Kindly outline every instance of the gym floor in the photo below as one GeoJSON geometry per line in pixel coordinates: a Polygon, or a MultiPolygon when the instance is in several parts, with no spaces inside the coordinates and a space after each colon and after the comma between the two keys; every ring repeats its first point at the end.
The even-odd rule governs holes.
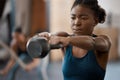
{"type": "MultiPolygon", "coordinates": [[[[105,80],[119,80],[120,78],[119,74],[120,76],[120,59],[119,61],[111,62],[108,63],[107,70],[105,78],[105,80]]],[[[59,62],[51,62],[48,66],[48,70],[47,68],[49,80],[63,80],[62,72],[61,69],[62,69],[61,66],[62,68],[61,64],[63,63],[59,62]]],[[[19,69],[18,71],[17,71],[15,80],[41,80],[39,74],[35,71],[38,71],[36,69],[32,71],[28,72],[30,73],[26,72],[20,68],[19,69]]],[[[10,75],[8,75],[3,77],[1,76],[0,75],[0,80],[8,80],[8,78],[6,78],[10,75]]]]}

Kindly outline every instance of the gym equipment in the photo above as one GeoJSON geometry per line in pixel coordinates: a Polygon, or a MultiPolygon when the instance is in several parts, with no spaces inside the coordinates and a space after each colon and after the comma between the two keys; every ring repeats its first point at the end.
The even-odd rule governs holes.
{"type": "Polygon", "coordinates": [[[33,58],[43,58],[48,54],[51,49],[58,49],[63,47],[64,46],[60,44],[56,45],[53,45],[49,44],[47,40],[43,37],[40,37],[36,36],[31,38],[28,40],[28,41],[26,46],[28,54],[33,58]]]}

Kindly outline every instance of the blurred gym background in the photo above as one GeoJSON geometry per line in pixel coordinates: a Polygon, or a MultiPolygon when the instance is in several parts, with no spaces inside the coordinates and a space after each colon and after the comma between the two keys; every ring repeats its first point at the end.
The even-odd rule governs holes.
{"type": "MultiPolygon", "coordinates": [[[[70,27],[70,9],[72,4],[74,0],[0,0],[0,40],[7,44],[9,47],[9,44],[11,40],[11,34],[14,28],[20,26],[21,26],[24,33],[25,34],[28,36],[32,36],[39,32],[47,31],[53,33],[57,32],[58,31],[65,31],[71,33],[70,27]]],[[[96,27],[94,33],[99,34],[105,34],[110,36],[112,40],[112,46],[110,51],[108,63],[107,68],[107,72],[105,78],[105,80],[119,80],[120,78],[119,73],[120,75],[120,48],[119,50],[120,42],[120,32],[119,34],[120,26],[120,10],[118,10],[120,2],[120,0],[98,0],[100,5],[105,9],[107,14],[106,21],[105,23],[101,25],[101,24],[96,27]]],[[[58,48],[58,50],[51,51],[49,55],[49,62],[47,68],[47,72],[49,80],[63,80],[62,71],[61,72],[62,56],[61,52],[58,48]]],[[[20,68],[16,74],[16,79],[14,80],[32,80],[32,79],[36,80],[40,80],[36,72],[33,71],[29,73],[24,72],[21,68],[20,68]]],[[[6,64],[9,59],[9,55],[8,52],[0,47],[0,70],[6,64]]],[[[7,80],[7,76],[0,76],[0,80],[7,80]]]]}

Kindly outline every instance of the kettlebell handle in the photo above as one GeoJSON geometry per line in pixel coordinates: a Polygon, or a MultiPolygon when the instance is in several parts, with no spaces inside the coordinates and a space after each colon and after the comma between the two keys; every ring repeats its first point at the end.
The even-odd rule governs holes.
{"type": "Polygon", "coordinates": [[[58,44],[56,45],[50,44],[50,48],[52,49],[56,49],[63,48],[63,45],[62,44],[58,44]]]}

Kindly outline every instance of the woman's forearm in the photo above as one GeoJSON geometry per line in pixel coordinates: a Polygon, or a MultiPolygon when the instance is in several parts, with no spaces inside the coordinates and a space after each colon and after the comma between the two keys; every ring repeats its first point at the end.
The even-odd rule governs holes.
{"type": "Polygon", "coordinates": [[[95,43],[93,39],[91,38],[93,37],[87,36],[71,36],[61,39],[61,42],[65,40],[67,41],[64,41],[71,45],[75,46],[88,50],[94,49],[94,45],[95,43]]]}
{"type": "Polygon", "coordinates": [[[14,59],[10,59],[10,61],[9,61],[4,69],[4,71],[8,72],[14,65],[15,64],[15,60],[14,59]]]}

